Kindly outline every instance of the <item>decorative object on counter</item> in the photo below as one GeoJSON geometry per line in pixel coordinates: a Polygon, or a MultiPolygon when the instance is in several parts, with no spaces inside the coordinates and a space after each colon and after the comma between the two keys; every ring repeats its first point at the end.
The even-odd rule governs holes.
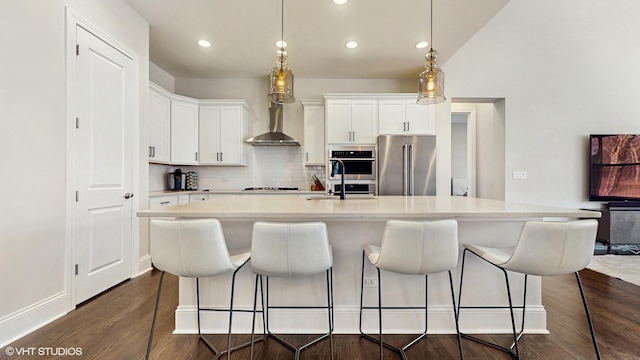
{"type": "Polygon", "coordinates": [[[295,101],[293,86],[294,84],[294,76],[291,70],[288,66],[286,46],[284,39],[284,0],[281,0],[281,40],[276,44],[279,44],[279,48],[277,52],[277,65],[271,70],[270,77],[270,90],[267,97],[274,103],[290,103],[295,101]]]}
{"type": "Polygon", "coordinates": [[[186,186],[186,174],[183,174],[180,168],[177,169],[173,172],[168,174],[168,184],[169,190],[185,190],[186,186]]]}
{"type": "Polygon", "coordinates": [[[195,172],[188,172],[186,175],[186,190],[197,190],[198,188],[198,174],[195,172]]]}
{"type": "Polygon", "coordinates": [[[431,47],[425,56],[426,61],[425,70],[420,74],[419,85],[419,91],[417,103],[426,105],[444,102],[446,98],[444,95],[444,72],[439,67],[437,61],[438,56],[437,51],[433,49],[433,0],[431,0],[430,5],[431,28],[430,33],[430,43],[431,47]]]}

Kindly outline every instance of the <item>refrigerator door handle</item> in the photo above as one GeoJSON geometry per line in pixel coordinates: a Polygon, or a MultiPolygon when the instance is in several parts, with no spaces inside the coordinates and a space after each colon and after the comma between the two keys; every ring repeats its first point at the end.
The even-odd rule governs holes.
{"type": "Polygon", "coordinates": [[[413,155],[413,144],[409,144],[408,147],[408,162],[409,170],[408,183],[408,187],[409,195],[413,196],[414,194],[414,176],[413,155]]]}
{"type": "Polygon", "coordinates": [[[403,144],[403,183],[402,181],[403,190],[402,195],[408,195],[408,172],[407,174],[408,168],[408,149],[407,144],[403,144]]]}

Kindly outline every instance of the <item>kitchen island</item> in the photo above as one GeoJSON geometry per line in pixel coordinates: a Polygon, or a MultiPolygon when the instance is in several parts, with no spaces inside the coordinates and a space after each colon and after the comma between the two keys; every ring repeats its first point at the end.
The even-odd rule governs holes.
{"type": "MultiPolygon", "coordinates": [[[[195,203],[142,211],[137,214],[142,217],[199,218],[218,218],[221,222],[230,251],[250,247],[252,226],[254,221],[322,221],[327,223],[334,259],[335,332],[346,334],[358,333],[358,309],[360,298],[360,272],[362,261],[362,247],[366,244],[380,244],[385,222],[390,219],[420,220],[425,219],[457,219],[459,226],[459,242],[505,247],[514,246],[525,220],[557,220],[600,217],[600,212],[515,203],[484,199],[442,196],[406,197],[401,196],[353,197],[342,200],[317,196],[256,196],[231,196],[195,203]]],[[[467,257],[463,305],[503,305],[507,302],[502,272],[474,257],[467,257]]],[[[323,273],[314,277],[299,279],[271,280],[275,290],[271,294],[272,304],[323,305],[323,273]],[[289,291],[283,282],[296,281],[296,286],[289,291]]],[[[429,280],[429,333],[455,333],[447,277],[446,273],[430,275],[429,280]]],[[[417,306],[423,303],[424,279],[417,276],[401,276],[382,272],[383,304],[417,306]]],[[[274,311],[271,318],[272,330],[281,333],[302,333],[325,332],[327,315],[320,310],[299,309],[295,311],[274,311]]],[[[460,322],[461,330],[467,333],[511,333],[508,309],[470,309],[462,312],[460,322]]],[[[175,333],[196,333],[195,302],[195,280],[181,278],[175,333]]],[[[527,319],[526,330],[530,333],[546,333],[546,314],[541,301],[540,278],[530,276],[527,294],[527,319]]],[[[386,332],[395,333],[418,333],[424,326],[424,316],[410,310],[397,310],[384,318],[386,332]]],[[[230,275],[201,280],[202,305],[228,306],[230,275]]],[[[254,279],[249,265],[238,272],[234,308],[252,309],[254,279]]],[[[226,314],[210,312],[203,314],[203,330],[208,333],[225,333],[227,324],[226,314]]],[[[240,314],[234,317],[234,333],[251,332],[251,316],[240,314]]],[[[515,305],[522,302],[522,277],[514,274],[511,286],[515,305]]],[[[363,328],[367,331],[377,330],[377,314],[369,311],[364,314],[363,328]]],[[[376,286],[365,287],[365,305],[376,305],[376,286]]],[[[375,270],[368,266],[364,277],[375,279],[375,270]]],[[[454,271],[454,279],[459,279],[459,271],[454,271]]]]}

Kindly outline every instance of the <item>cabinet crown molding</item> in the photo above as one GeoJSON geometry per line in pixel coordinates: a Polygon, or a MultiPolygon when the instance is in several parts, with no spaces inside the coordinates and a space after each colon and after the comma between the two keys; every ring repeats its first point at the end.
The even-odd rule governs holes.
{"type": "Polygon", "coordinates": [[[367,99],[371,100],[392,99],[405,99],[414,97],[417,101],[417,93],[322,93],[324,100],[331,99],[367,99]]]}

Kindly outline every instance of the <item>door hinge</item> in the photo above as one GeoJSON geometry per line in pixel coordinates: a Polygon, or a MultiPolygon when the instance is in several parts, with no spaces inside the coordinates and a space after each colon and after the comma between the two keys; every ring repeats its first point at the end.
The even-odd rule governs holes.
{"type": "Polygon", "coordinates": [[[77,116],[75,120],[75,125],[76,129],[79,129],[79,119],[77,116]]]}
{"type": "Polygon", "coordinates": [[[79,48],[80,48],[79,44],[76,44],[76,54],[78,57],[79,53],[79,48]]]}
{"type": "Polygon", "coordinates": [[[78,202],[79,202],[79,191],[76,191],[75,194],[75,201],[78,202]]]}
{"type": "Polygon", "coordinates": [[[78,275],[79,273],[79,268],[78,264],[75,264],[75,275],[78,275]]]}

